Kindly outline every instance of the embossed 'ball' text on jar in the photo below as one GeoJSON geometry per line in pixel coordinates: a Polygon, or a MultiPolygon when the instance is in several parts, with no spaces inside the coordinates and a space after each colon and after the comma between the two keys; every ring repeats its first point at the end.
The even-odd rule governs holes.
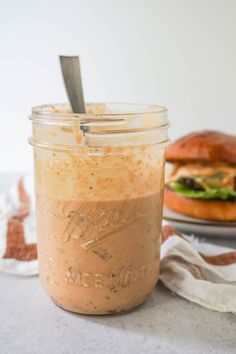
{"type": "Polygon", "coordinates": [[[74,114],[67,105],[60,104],[39,106],[32,109],[33,134],[30,142],[34,148],[38,251],[40,276],[45,289],[55,303],[64,309],[85,314],[111,314],[123,312],[132,309],[145,301],[157,282],[160,264],[161,218],[162,220],[165,152],[168,142],[167,131],[168,125],[166,108],[159,106],[128,104],[109,104],[99,103],[86,105],[86,114],[74,114]]]}

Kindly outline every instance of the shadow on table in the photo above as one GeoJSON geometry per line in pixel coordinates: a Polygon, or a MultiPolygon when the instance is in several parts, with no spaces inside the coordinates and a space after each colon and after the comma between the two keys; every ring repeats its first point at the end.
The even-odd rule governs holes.
{"type": "Polygon", "coordinates": [[[104,327],[115,328],[119,331],[124,331],[128,334],[140,334],[152,337],[160,338],[164,341],[172,341],[185,343],[186,345],[198,342],[203,344],[209,341],[217,344],[218,348],[222,346],[222,349],[232,348],[236,341],[232,335],[232,326],[236,328],[236,316],[232,314],[228,314],[220,313],[206,309],[188,301],[172,293],[159,282],[157,287],[146,303],[136,309],[135,311],[117,316],[84,316],[85,321],[92,322],[104,327]],[[222,336],[222,326],[224,326],[224,333],[222,336]]]}

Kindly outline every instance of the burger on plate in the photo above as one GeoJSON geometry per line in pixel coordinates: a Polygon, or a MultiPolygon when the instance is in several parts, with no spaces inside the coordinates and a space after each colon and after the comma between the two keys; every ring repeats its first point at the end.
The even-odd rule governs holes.
{"type": "Polygon", "coordinates": [[[186,215],[207,220],[230,221],[236,221],[236,136],[226,134],[214,131],[203,131],[189,134],[174,142],[167,150],[167,161],[172,164],[172,168],[166,180],[165,195],[164,200],[167,207],[173,210],[186,215]]]}

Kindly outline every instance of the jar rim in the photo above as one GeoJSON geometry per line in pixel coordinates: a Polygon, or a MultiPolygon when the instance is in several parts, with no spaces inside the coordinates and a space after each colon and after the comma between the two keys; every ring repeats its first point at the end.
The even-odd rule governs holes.
{"type": "Polygon", "coordinates": [[[124,144],[134,145],[137,144],[141,145],[145,143],[152,144],[168,142],[167,130],[170,125],[167,116],[167,109],[163,106],[143,104],[121,103],[87,103],[86,107],[87,113],[72,113],[69,104],[49,104],[32,107],[32,114],[29,119],[40,127],[46,127],[50,130],[52,125],[65,132],[65,134],[73,132],[76,137],[76,142],[72,149],[78,147],[78,136],[80,136],[81,143],[90,146],[112,145],[112,146],[124,144]]]}
{"type": "MultiPolygon", "coordinates": [[[[150,115],[166,115],[168,111],[166,107],[161,105],[151,104],[132,103],[110,102],[88,102],[87,105],[89,107],[94,107],[103,105],[105,107],[111,106],[115,111],[113,112],[78,113],[71,112],[70,104],[65,103],[61,103],[47,104],[39,105],[32,107],[32,114],[30,115],[30,119],[43,119],[56,121],[56,118],[60,119],[64,118],[68,121],[76,119],[85,120],[95,120],[104,118],[106,120],[118,120],[124,117],[129,118],[144,116],[148,117],[150,115]],[[119,111],[118,110],[120,107],[124,107],[124,109],[119,111]],[[60,107],[62,111],[58,111],[60,107]],[[116,112],[115,108],[117,108],[117,112],[116,112]]],[[[167,124],[167,118],[166,121],[167,124]]]]}

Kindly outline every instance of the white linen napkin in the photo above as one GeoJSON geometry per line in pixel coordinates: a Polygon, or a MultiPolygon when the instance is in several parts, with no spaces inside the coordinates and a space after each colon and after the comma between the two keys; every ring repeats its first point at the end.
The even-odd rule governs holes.
{"type": "MultiPolygon", "coordinates": [[[[221,312],[236,312],[236,250],[218,246],[199,241],[198,239],[184,235],[177,231],[170,225],[167,224],[163,226],[163,232],[161,252],[161,269],[159,278],[170,290],[183,297],[204,307],[221,312]]],[[[17,274],[23,276],[38,275],[38,269],[34,204],[33,179],[31,175],[20,179],[7,191],[0,195],[0,271],[17,274]]]]}
{"type": "Polygon", "coordinates": [[[10,189],[0,194],[0,271],[27,276],[35,275],[38,274],[38,266],[36,240],[36,232],[34,206],[34,198],[33,177],[30,174],[16,181],[10,188],[10,189]]]}
{"type": "Polygon", "coordinates": [[[177,294],[191,301],[210,309],[222,312],[236,312],[236,250],[224,247],[218,246],[203,242],[200,242],[192,237],[185,236],[175,230],[169,225],[163,225],[163,242],[161,250],[161,270],[159,279],[171,290],[177,294]]]}

